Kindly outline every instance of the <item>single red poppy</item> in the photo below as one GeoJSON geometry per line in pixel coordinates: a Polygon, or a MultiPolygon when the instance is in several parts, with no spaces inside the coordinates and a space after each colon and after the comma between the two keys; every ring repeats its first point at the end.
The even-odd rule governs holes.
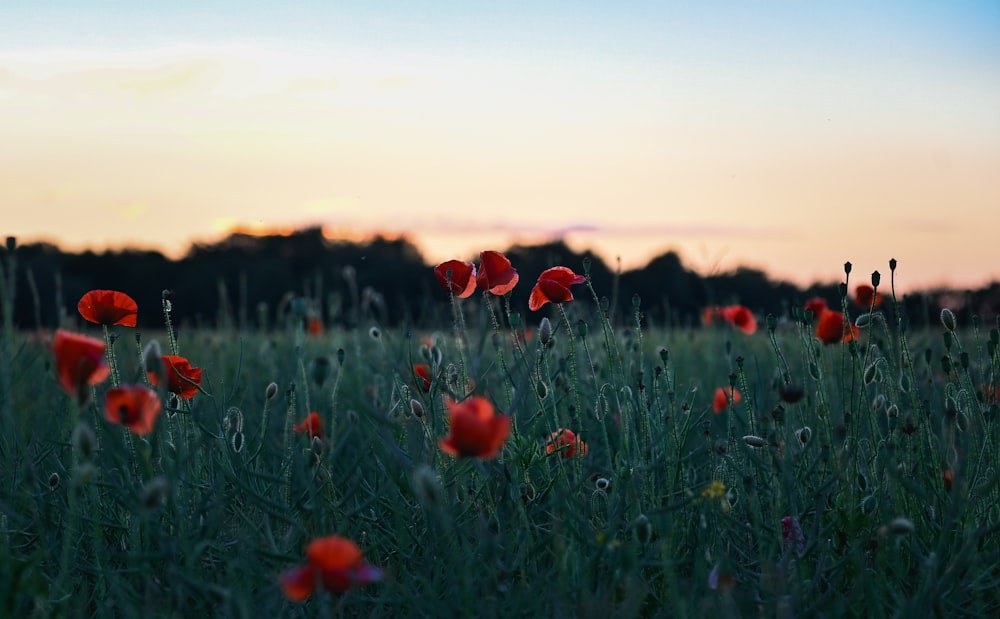
{"type": "Polygon", "coordinates": [[[442,451],[453,456],[464,457],[492,458],[497,455],[510,432],[511,421],[509,416],[496,414],[493,405],[485,398],[474,396],[457,403],[449,399],[445,400],[450,422],[450,434],[439,442],[442,451]]]}
{"type": "Polygon", "coordinates": [[[947,491],[951,491],[952,487],[953,487],[954,475],[953,471],[950,469],[946,469],[942,474],[942,478],[944,486],[947,491]]]}
{"type": "Polygon", "coordinates": [[[109,326],[118,325],[132,327],[136,326],[138,308],[136,302],[128,295],[122,292],[111,290],[92,290],[83,295],[78,304],[78,311],[83,318],[90,322],[109,326]]]}
{"type": "Polygon", "coordinates": [[[310,317],[307,321],[306,325],[307,331],[310,335],[315,335],[317,336],[322,334],[324,330],[323,324],[321,320],[317,317],[310,317]]]}
{"type": "Polygon", "coordinates": [[[67,393],[77,398],[77,402],[81,405],[89,399],[90,392],[89,387],[100,383],[107,379],[110,374],[110,368],[106,363],[104,355],[106,350],[104,341],[63,330],[57,330],[53,339],[51,348],[55,357],[56,372],[61,385],[67,393]]]}
{"type": "Polygon", "coordinates": [[[708,306],[703,309],[702,318],[702,326],[710,326],[720,314],[721,308],[717,306],[708,306]]]}
{"type": "Polygon", "coordinates": [[[512,268],[510,260],[503,254],[497,251],[487,250],[480,253],[480,264],[477,271],[477,286],[479,290],[487,291],[492,294],[499,296],[506,294],[514,288],[519,280],[519,276],[516,270],[512,268]]]}
{"type": "Polygon", "coordinates": [[[984,401],[987,405],[991,405],[1000,402],[1000,386],[983,385],[977,389],[977,393],[982,401],[984,401]]]}
{"type": "Polygon", "coordinates": [[[465,262],[457,260],[450,260],[437,265],[434,269],[435,277],[444,289],[459,298],[467,298],[475,292],[477,283],[475,266],[470,262],[465,262]]]}
{"type": "Polygon", "coordinates": [[[568,429],[560,429],[551,434],[546,443],[546,454],[559,453],[563,459],[570,459],[575,456],[582,457],[586,456],[589,450],[588,445],[572,431],[568,429]]]}
{"type": "Polygon", "coordinates": [[[318,585],[331,593],[340,594],[355,586],[361,586],[382,580],[385,576],[382,570],[365,562],[361,551],[353,541],[339,536],[328,536],[311,541],[306,551],[307,563],[286,572],[280,577],[280,584],[286,596],[293,601],[302,601],[314,593],[318,585]]]}
{"type": "MultiPolygon", "coordinates": [[[[163,355],[161,358],[167,380],[167,390],[184,399],[191,399],[198,392],[202,379],[203,369],[192,367],[188,359],[181,356],[171,355],[163,355]]],[[[148,377],[153,385],[157,385],[159,378],[156,372],[148,372],[148,377]]]]}
{"type": "Polygon", "coordinates": [[[136,434],[144,435],[154,430],[155,422],[162,409],[162,404],[158,395],[153,391],[142,385],[133,385],[109,389],[105,396],[105,415],[108,421],[124,425],[136,434]]]}
{"type": "Polygon", "coordinates": [[[721,309],[721,314],[726,321],[746,334],[754,334],[757,328],[757,322],[753,313],[747,308],[741,305],[731,305],[721,309]]]}
{"type": "Polygon", "coordinates": [[[742,394],[737,390],[730,386],[716,388],[713,400],[713,409],[715,413],[720,413],[730,406],[730,401],[734,404],[739,403],[742,399],[742,394]]]}
{"type": "Polygon", "coordinates": [[[882,302],[884,296],[880,293],[876,292],[872,286],[867,284],[859,284],[855,290],[855,302],[860,306],[864,308],[878,307],[882,302]]]}
{"type": "Polygon", "coordinates": [[[557,266],[545,270],[539,277],[530,294],[529,301],[529,310],[536,311],[549,302],[558,303],[570,301],[574,298],[569,286],[583,283],[587,280],[584,276],[575,274],[571,269],[561,266],[557,266]]]}
{"type": "Polygon", "coordinates": [[[825,344],[832,344],[842,341],[846,343],[858,338],[859,332],[857,327],[847,323],[842,312],[830,310],[826,310],[820,317],[816,330],[816,336],[825,344]]]}
{"type": "Polygon", "coordinates": [[[818,319],[828,308],[826,300],[821,297],[813,297],[806,301],[804,308],[813,313],[814,318],[818,319]]]}
{"type": "Polygon", "coordinates": [[[311,438],[324,437],[324,425],[320,416],[316,412],[312,412],[300,423],[293,426],[293,430],[297,433],[302,434],[308,434],[311,438]]]}
{"type": "Polygon", "coordinates": [[[432,384],[432,376],[431,367],[425,363],[421,363],[413,365],[413,370],[416,380],[416,385],[421,391],[425,393],[429,392],[432,384]]]}

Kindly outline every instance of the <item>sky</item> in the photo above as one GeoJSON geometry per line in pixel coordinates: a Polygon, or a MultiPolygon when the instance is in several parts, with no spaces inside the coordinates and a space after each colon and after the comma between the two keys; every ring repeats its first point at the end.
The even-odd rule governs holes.
{"type": "Polygon", "coordinates": [[[842,280],[845,260],[863,277],[897,259],[896,283],[900,291],[938,285],[979,286],[1000,276],[1000,2],[511,2],[299,2],[295,3],[176,1],[153,8],[152,3],[2,0],[0,15],[0,232],[23,242],[50,240],[69,250],[144,247],[181,257],[192,242],[214,242],[235,230],[264,233],[320,224],[331,238],[360,239],[377,232],[410,238],[430,263],[474,256],[481,250],[563,238],[576,250],[591,249],[612,266],[639,267],[656,255],[675,250],[687,266],[705,275],[747,266],[799,284],[842,280]]]}

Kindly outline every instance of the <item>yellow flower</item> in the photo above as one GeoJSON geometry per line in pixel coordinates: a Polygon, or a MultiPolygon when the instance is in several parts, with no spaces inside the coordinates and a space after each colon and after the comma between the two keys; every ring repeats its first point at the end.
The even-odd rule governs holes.
{"type": "Polygon", "coordinates": [[[701,497],[711,500],[726,498],[726,486],[722,481],[714,480],[705,488],[701,491],[701,497]]]}

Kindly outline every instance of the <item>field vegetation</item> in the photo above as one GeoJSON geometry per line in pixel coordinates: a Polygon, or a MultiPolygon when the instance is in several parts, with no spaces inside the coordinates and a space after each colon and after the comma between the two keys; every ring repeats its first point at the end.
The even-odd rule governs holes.
{"type": "Polygon", "coordinates": [[[15,274],[0,279],[4,313],[0,374],[0,614],[7,617],[890,617],[993,617],[1000,613],[1000,495],[997,458],[1000,332],[975,316],[961,325],[949,308],[941,308],[939,325],[912,328],[894,293],[895,261],[886,277],[845,272],[838,306],[803,298],[786,299],[787,313],[758,315],[737,304],[706,307],[701,327],[649,326],[639,296],[626,316],[609,311],[608,291],[594,287],[588,263],[553,265],[534,281],[520,281],[502,255],[485,251],[478,264],[450,261],[425,274],[434,294],[451,305],[436,329],[383,325],[376,307],[358,313],[356,326],[335,327],[318,319],[321,300],[303,295],[255,326],[176,329],[184,310],[166,290],[154,306],[130,304],[132,291],[96,291],[70,301],[58,331],[18,329],[12,318],[15,274]],[[158,330],[136,330],[136,314],[162,317],[158,330]],[[527,304],[511,305],[513,288],[529,292],[527,304]]]}

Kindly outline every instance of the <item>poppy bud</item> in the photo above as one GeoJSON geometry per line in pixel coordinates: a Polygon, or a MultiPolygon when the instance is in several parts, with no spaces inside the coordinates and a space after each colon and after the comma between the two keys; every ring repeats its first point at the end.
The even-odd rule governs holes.
{"type": "Polygon", "coordinates": [[[230,443],[232,448],[235,453],[240,453],[245,445],[245,437],[243,431],[238,431],[232,434],[230,443]]]}
{"type": "MultiPolygon", "coordinates": [[[[154,339],[147,343],[143,350],[142,356],[143,366],[147,372],[156,375],[158,379],[165,377],[165,371],[162,359],[162,350],[158,341],[154,339]]],[[[164,380],[157,384],[165,382],[164,380]]]]}
{"type": "Polygon", "coordinates": [[[508,316],[508,322],[511,327],[515,328],[519,326],[521,322],[521,317],[520,313],[516,312],[511,312],[508,316]]]}
{"type": "Polygon", "coordinates": [[[647,544],[651,539],[653,535],[653,527],[648,517],[644,514],[640,514],[633,523],[634,532],[638,541],[643,544],[647,544]]]}
{"type": "Polygon", "coordinates": [[[536,384],[536,393],[540,399],[545,399],[548,394],[548,389],[546,384],[542,381],[538,381],[536,384]]]}
{"type": "Polygon", "coordinates": [[[169,483],[165,477],[157,476],[149,481],[142,489],[140,496],[140,501],[144,508],[148,510],[153,510],[161,506],[165,501],[169,491],[169,483]]]}
{"type": "Polygon", "coordinates": [[[424,407],[420,401],[416,399],[410,399],[410,410],[412,415],[418,418],[422,418],[425,413],[424,407]]]}
{"type": "Polygon", "coordinates": [[[746,435],[742,437],[743,440],[748,446],[756,448],[760,448],[765,446],[766,442],[763,438],[753,435],[746,435]]]}
{"type": "Polygon", "coordinates": [[[602,476],[600,476],[595,479],[595,490],[606,493],[610,493],[611,489],[611,484],[610,480],[602,476]]]}
{"type": "Polygon", "coordinates": [[[374,340],[379,341],[381,338],[381,331],[376,327],[374,326],[369,329],[368,335],[374,340]]]}
{"type": "Polygon", "coordinates": [[[659,356],[662,362],[666,365],[669,363],[669,356],[670,354],[668,348],[659,348],[659,356]]]}
{"type": "Polygon", "coordinates": [[[7,236],[6,239],[6,248],[8,252],[14,252],[16,248],[17,244],[16,237],[14,236],[7,236]]]}
{"type": "Polygon", "coordinates": [[[868,495],[861,501],[860,508],[861,512],[866,515],[872,515],[876,510],[878,505],[876,498],[872,495],[868,495]]]}
{"type": "Polygon", "coordinates": [[[803,445],[807,444],[811,438],[812,431],[810,427],[806,426],[795,431],[795,435],[798,441],[803,445]]]}
{"type": "Polygon", "coordinates": [[[72,444],[82,460],[88,460],[92,458],[97,448],[97,440],[94,432],[90,426],[86,423],[81,421],[74,430],[72,437],[72,444]]]}
{"type": "Polygon", "coordinates": [[[241,432],[243,427],[243,416],[242,411],[236,406],[228,408],[224,423],[224,429],[228,434],[230,431],[237,432],[241,432]]]}
{"type": "Polygon", "coordinates": [[[809,362],[808,366],[808,370],[810,375],[813,379],[819,380],[820,376],[818,365],[814,362],[809,362]]]}
{"type": "Polygon", "coordinates": [[[438,509],[444,506],[446,501],[446,496],[439,477],[435,470],[427,464],[419,464],[413,471],[412,476],[413,490],[419,502],[425,507],[429,509],[438,509]]]}
{"type": "Polygon", "coordinates": [[[548,346],[552,338],[553,332],[553,328],[548,317],[543,317],[539,324],[538,332],[539,342],[544,346],[548,346]]]}
{"type": "Polygon", "coordinates": [[[878,270],[872,272],[871,279],[871,283],[873,288],[877,288],[880,282],[880,274],[878,270]]]}
{"type": "Polygon", "coordinates": [[[858,316],[855,321],[855,326],[859,328],[864,328],[870,325],[874,316],[870,313],[863,313],[858,316]]]}
{"type": "Polygon", "coordinates": [[[848,261],[849,262],[845,262],[844,267],[845,274],[849,275],[851,273],[852,267],[852,263],[848,261]]]}
{"type": "Polygon", "coordinates": [[[940,320],[945,329],[946,329],[950,332],[954,332],[956,328],[956,319],[954,313],[948,308],[943,308],[940,313],[940,320]]]}
{"type": "Polygon", "coordinates": [[[964,411],[959,411],[956,417],[956,425],[959,430],[963,432],[967,431],[969,426],[969,419],[967,415],[964,411]]]}
{"type": "Polygon", "coordinates": [[[877,372],[877,363],[873,363],[866,367],[863,374],[863,378],[866,385],[868,385],[874,382],[877,372]]]}
{"type": "Polygon", "coordinates": [[[310,361],[308,368],[308,375],[317,388],[321,388],[330,374],[331,370],[329,358],[322,356],[310,361]]]}
{"type": "Polygon", "coordinates": [[[890,270],[894,272],[896,268],[897,264],[897,260],[893,258],[889,260],[889,264],[890,270]]]}
{"type": "Polygon", "coordinates": [[[765,323],[768,330],[772,332],[775,331],[777,324],[777,319],[775,315],[771,313],[768,313],[765,318],[765,323]]]}
{"type": "Polygon", "coordinates": [[[898,405],[892,403],[886,410],[886,414],[888,418],[893,419],[898,418],[899,414],[899,410],[898,405]]]}
{"type": "Polygon", "coordinates": [[[784,402],[791,403],[795,403],[801,400],[804,396],[804,389],[796,384],[781,384],[778,390],[781,398],[784,402]]]}
{"type": "Polygon", "coordinates": [[[48,483],[50,491],[54,491],[59,488],[60,482],[60,476],[54,472],[49,476],[48,483]]]}
{"type": "Polygon", "coordinates": [[[76,483],[80,485],[84,485],[90,482],[99,474],[99,470],[92,463],[86,462],[78,465],[75,469],[74,473],[76,483]]]}
{"type": "Polygon", "coordinates": [[[889,532],[895,535],[903,535],[913,532],[915,527],[913,521],[905,517],[898,517],[889,522],[889,532]]]}

